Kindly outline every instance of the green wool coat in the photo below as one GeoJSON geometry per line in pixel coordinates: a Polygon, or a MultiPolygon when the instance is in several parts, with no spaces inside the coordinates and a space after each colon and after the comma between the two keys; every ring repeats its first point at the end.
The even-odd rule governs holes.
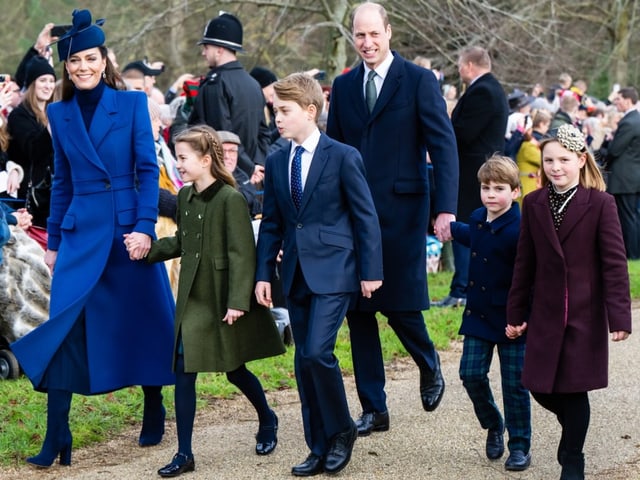
{"type": "Polygon", "coordinates": [[[285,349],[269,309],[258,305],[254,298],[255,254],[254,236],[246,202],[241,193],[220,181],[216,182],[200,194],[191,186],[183,187],[178,194],[177,211],[177,231],[175,237],[165,237],[154,242],[148,256],[148,262],[158,262],[177,257],[182,258],[176,306],[173,370],[179,347],[178,340],[181,334],[186,372],[232,371],[249,361],[281,354],[285,349]],[[232,326],[222,321],[228,308],[246,311],[232,326]]]}

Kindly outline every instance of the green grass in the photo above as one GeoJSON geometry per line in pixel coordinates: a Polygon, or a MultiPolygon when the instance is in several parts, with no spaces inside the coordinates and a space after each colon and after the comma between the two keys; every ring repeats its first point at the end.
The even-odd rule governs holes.
{"type": "MultiPolygon", "coordinates": [[[[0,381],[0,466],[22,465],[24,457],[38,453],[43,439],[46,422],[46,395],[34,392],[29,381],[23,377],[14,381],[0,381]]],[[[90,397],[74,396],[70,418],[74,439],[74,447],[78,448],[103,441],[134,425],[140,425],[142,410],[142,393],[140,388],[132,387],[109,394],[90,397]]],[[[293,347],[289,347],[284,355],[251,363],[249,367],[261,380],[266,390],[295,388],[295,378],[293,372],[293,347]]],[[[461,318],[460,309],[434,309],[424,312],[427,328],[438,350],[446,350],[456,338],[461,318]]],[[[199,374],[198,379],[198,408],[204,408],[218,398],[226,398],[237,394],[237,390],[229,384],[224,374],[199,374]]],[[[388,362],[408,355],[384,319],[380,317],[380,333],[384,359],[388,362]]],[[[345,325],[340,331],[336,348],[336,355],[344,372],[349,375],[353,371],[348,338],[348,330],[345,325]]],[[[431,298],[441,298],[447,294],[451,273],[429,274],[429,291],[431,298]]],[[[640,300],[640,261],[631,261],[629,265],[632,299],[640,300]]],[[[169,418],[173,418],[173,387],[167,387],[164,391],[169,418]]]]}

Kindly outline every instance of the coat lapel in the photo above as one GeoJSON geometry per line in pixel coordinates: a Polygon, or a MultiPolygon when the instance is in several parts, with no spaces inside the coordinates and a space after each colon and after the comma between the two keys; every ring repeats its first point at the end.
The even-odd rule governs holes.
{"type": "MultiPolygon", "coordinates": [[[[392,62],[375,105],[368,121],[371,122],[383,111],[385,107],[394,96],[399,88],[400,88],[403,69],[402,61],[394,53],[394,59],[392,62]]],[[[364,93],[361,94],[363,98],[362,105],[365,105],[364,93]]],[[[363,78],[364,72],[364,67],[362,67],[363,72],[361,78],[363,78]]],[[[359,89],[362,92],[363,88],[359,89]]]]}
{"type": "Polygon", "coordinates": [[[281,192],[284,197],[284,202],[293,212],[297,212],[290,192],[289,171],[289,167],[291,152],[291,142],[289,142],[289,147],[279,150],[277,158],[274,158],[274,186],[277,192],[281,192]]]}
{"type": "Polygon", "coordinates": [[[579,186],[574,199],[569,203],[566,214],[560,227],[558,233],[559,240],[561,244],[564,242],[567,237],[573,230],[575,226],[588,212],[590,204],[590,198],[589,191],[579,186]]]}
{"type": "Polygon", "coordinates": [[[555,230],[549,204],[547,186],[540,193],[536,201],[532,205],[532,211],[542,231],[558,254],[563,257],[564,253],[560,243],[558,234],[555,230]]]}
{"type": "Polygon", "coordinates": [[[321,134],[320,140],[316,148],[305,183],[300,208],[300,212],[302,212],[307,204],[316,185],[327,162],[329,156],[327,150],[330,146],[326,136],[321,134]]]}
{"type": "Polygon", "coordinates": [[[117,112],[117,105],[115,91],[109,88],[105,88],[101,99],[96,108],[93,119],[91,123],[89,135],[90,139],[96,150],[98,150],[102,142],[109,132],[114,128],[117,112]]]}

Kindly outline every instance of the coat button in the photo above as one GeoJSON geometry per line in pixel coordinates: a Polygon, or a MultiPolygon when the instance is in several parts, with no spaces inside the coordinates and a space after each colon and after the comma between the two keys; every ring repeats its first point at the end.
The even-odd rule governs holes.
{"type": "Polygon", "coordinates": [[[105,182],[105,189],[109,190],[111,187],[111,186],[110,182],[105,182]]]}
{"type": "Polygon", "coordinates": [[[200,256],[199,252],[196,252],[195,255],[196,258],[199,258],[200,256]]]}
{"type": "Polygon", "coordinates": [[[482,292],[486,291],[486,287],[482,286],[481,289],[481,291],[484,291],[482,292]]]}
{"type": "Polygon", "coordinates": [[[477,253],[476,252],[472,252],[471,255],[472,257],[476,257],[477,255],[477,253]]]}
{"type": "Polygon", "coordinates": [[[196,236],[196,238],[200,239],[201,237],[201,233],[197,233],[196,236]]]}
{"type": "Polygon", "coordinates": [[[472,287],[476,284],[475,283],[474,281],[469,281],[469,286],[472,287]]]}
{"type": "Polygon", "coordinates": [[[296,225],[297,230],[298,229],[302,229],[303,228],[303,224],[300,223],[296,225]]]}
{"type": "Polygon", "coordinates": [[[185,216],[188,216],[189,215],[189,211],[187,210],[185,210],[185,216]]]}
{"type": "Polygon", "coordinates": [[[468,308],[466,311],[465,309],[465,314],[466,316],[470,316],[471,314],[471,312],[468,308]]]}
{"type": "Polygon", "coordinates": [[[198,219],[202,219],[202,214],[198,214],[198,219]]]}
{"type": "Polygon", "coordinates": [[[487,258],[483,258],[483,261],[485,264],[488,263],[488,259],[487,258]]]}

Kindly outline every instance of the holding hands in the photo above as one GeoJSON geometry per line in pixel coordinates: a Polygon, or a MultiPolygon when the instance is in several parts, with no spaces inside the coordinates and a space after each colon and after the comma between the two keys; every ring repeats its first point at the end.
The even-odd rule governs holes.
{"type": "Polygon", "coordinates": [[[523,335],[527,328],[527,322],[524,322],[520,325],[507,325],[505,331],[506,336],[510,339],[513,340],[523,335]]]}
{"type": "Polygon", "coordinates": [[[124,242],[128,253],[131,260],[141,260],[147,256],[151,247],[151,237],[146,234],[138,232],[133,232],[129,234],[124,234],[124,242]]]}

